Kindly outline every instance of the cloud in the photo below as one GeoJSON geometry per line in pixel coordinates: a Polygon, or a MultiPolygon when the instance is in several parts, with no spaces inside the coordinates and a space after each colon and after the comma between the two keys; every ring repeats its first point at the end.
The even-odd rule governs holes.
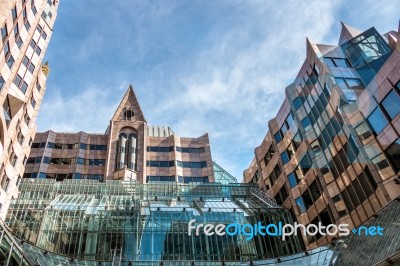
{"type": "Polygon", "coordinates": [[[169,117],[175,131],[184,136],[195,136],[199,132],[206,131],[210,133],[214,158],[237,175],[243,171],[245,164],[250,162],[254,147],[260,144],[267,130],[266,123],[275,115],[283,100],[286,80],[294,78],[305,57],[305,36],[312,35],[322,39],[329,33],[329,29],[335,21],[333,16],[336,6],[326,1],[314,2],[285,2],[275,6],[267,5],[263,1],[243,3],[236,7],[244,13],[237,18],[238,22],[226,21],[231,25],[222,25],[220,29],[213,30],[207,38],[215,40],[211,45],[197,54],[191,67],[191,73],[175,77],[179,85],[179,89],[175,89],[164,102],[161,108],[164,117],[169,117]]]}
{"type": "Polygon", "coordinates": [[[65,1],[61,3],[54,33],[47,53],[52,69],[48,82],[48,89],[39,114],[39,130],[104,132],[109,121],[130,82],[134,86],[146,119],[151,124],[169,125],[179,136],[197,137],[208,131],[211,141],[213,159],[240,179],[242,171],[249,165],[253,155],[254,148],[260,144],[266,133],[268,120],[274,117],[283,100],[285,87],[297,74],[305,58],[306,50],[305,40],[306,36],[318,43],[337,44],[340,28],[340,19],[363,30],[375,23],[378,29],[389,30],[393,24],[397,28],[399,6],[395,1],[386,1],[385,5],[371,0],[363,1],[253,1],[138,1],[113,1],[101,7],[93,0],[81,1],[65,1]]]}
{"type": "Polygon", "coordinates": [[[45,96],[45,99],[41,107],[38,119],[38,126],[39,130],[46,130],[50,129],[55,131],[72,132],[82,131],[91,132],[105,132],[109,122],[118,105],[118,101],[111,102],[110,99],[115,98],[112,94],[112,90],[108,89],[100,88],[95,85],[91,85],[78,93],[67,97],[62,94],[62,89],[52,88],[51,94],[45,96]]]}

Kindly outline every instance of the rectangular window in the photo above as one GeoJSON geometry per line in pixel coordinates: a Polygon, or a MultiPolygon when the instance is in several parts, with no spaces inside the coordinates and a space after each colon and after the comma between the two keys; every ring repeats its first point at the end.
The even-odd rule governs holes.
{"type": "Polygon", "coordinates": [[[295,172],[293,172],[288,175],[288,180],[291,188],[295,187],[298,183],[299,180],[295,172]]]}
{"type": "Polygon", "coordinates": [[[76,162],[77,165],[83,165],[84,163],[84,159],[80,157],[77,157],[76,162]]]}
{"type": "Polygon", "coordinates": [[[301,122],[301,123],[305,131],[307,131],[311,126],[311,125],[310,121],[308,117],[304,118],[301,122]]]}
{"type": "Polygon", "coordinates": [[[2,180],[1,185],[2,189],[7,192],[7,191],[9,187],[10,181],[9,177],[6,175],[4,175],[2,180]]]}
{"type": "Polygon", "coordinates": [[[274,137],[277,143],[279,143],[282,139],[283,138],[282,133],[283,132],[279,131],[274,135],[274,137]]]}
{"type": "Polygon", "coordinates": [[[369,116],[367,119],[368,122],[371,126],[376,134],[378,134],[383,131],[383,130],[388,124],[389,123],[385,116],[379,107],[377,107],[369,116]]]}
{"type": "Polygon", "coordinates": [[[12,16],[14,23],[16,21],[17,17],[17,10],[16,6],[11,10],[12,14],[12,16]]]}
{"type": "Polygon", "coordinates": [[[293,101],[293,105],[295,110],[297,110],[302,106],[302,102],[300,98],[301,97],[296,97],[293,101]]]}
{"type": "Polygon", "coordinates": [[[0,75],[0,92],[4,86],[5,82],[4,78],[0,75]]]}
{"type": "Polygon", "coordinates": [[[20,36],[18,36],[16,40],[16,43],[19,49],[20,49],[23,43],[23,42],[20,36]]]}
{"type": "Polygon", "coordinates": [[[8,35],[7,27],[6,23],[1,29],[1,36],[3,43],[4,41],[8,35]]]}
{"type": "Polygon", "coordinates": [[[398,175],[400,170],[400,139],[397,139],[396,141],[387,148],[385,152],[388,158],[398,175]]]}
{"type": "Polygon", "coordinates": [[[14,27],[14,35],[16,39],[19,35],[19,28],[17,23],[14,27]]]}
{"type": "Polygon", "coordinates": [[[391,90],[388,94],[383,100],[382,103],[381,102],[383,108],[391,119],[393,120],[400,112],[400,97],[398,93],[397,93],[393,90],[391,90]]]}
{"type": "Polygon", "coordinates": [[[28,20],[27,19],[24,23],[24,26],[27,31],[29,31],[29,30],[31,26],[28,20]]]}
{"type": "Polygon", "coordinates": [[[35,6],[32,6],[32,11],[35,16],[37,14],[37,10],[35,6]]]}
{"type": "Polygon", "coordinates": [[[301,196],[296,199],[295,200],[296,205],[300,213],[302,213],[306,211],[305,205],[302,197],[301,196]]]}
{"type": "Polygon", "coordinates": [[[333,60],[336,66],[338,67],[347,68],[351,67],[351,66],[347,59],[345,58],[333,58],[333,60]]]}
{"type": "Polygon", "coordinates": [[[290,160],[290,157],[287,151],[283,151],[285,152],[281,153],[281,158],[283,162],[283,164],[287,164],[290,160]]]}
{"type": "Polygon", "coordinates": [[[32,97],[31,101],[31,105],[34,109],[35,108],[36,102],[32,97]]]}

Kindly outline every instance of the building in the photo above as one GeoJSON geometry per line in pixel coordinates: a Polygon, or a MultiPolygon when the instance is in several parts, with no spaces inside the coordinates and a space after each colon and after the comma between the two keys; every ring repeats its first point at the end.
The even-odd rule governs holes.
{"type": "MultiPolygon", "coordinates": [[[[253,184],[238,184],[236,179],[220,166],[212,161],[210,146],[207,134],[197,138],[184,138],[176,136],[169,127],[148,126],[133,90],[130,85],[104,134],[79,133],[59,133],[51,131],[36,134],[20,188],[20,196],[12,201],[0,240],[0,262],[30,265],[36,261],[43,265],[56,265],[60,263],[83,263],[87,265],[95,265],[100,262],[106,265],[164,265],[177,261],[189,266],[194,261],[208,265],[212,263],[269,260],[276,262],[276,258],[302,254],[304,246],[300,238],[293,235],[284,240],[274,236],[255,236],[248,240],[245,235],[216,235],[212,236],[189,234],[189,221],[195,220],[194,225],[210,223],[227,225],[235,223],[248,224],[293,223],[290,212],[277,205],[253,184]],[[15,240],[10,251],[7,240],[15,240]]],[[[314,251],[316,255],[330,259],[334,253],[326,248],[314,251]]]]}
{"type": "MultiPolygon", "coordinates": [[[[400,196],[400,114],[400,47],[399,32],[391,31],[383,35],[379,34],[374,27],[362,32],[343,23],[338,45],[317,44],[307,39],[307,53],[306,58],[294,82],[285,89],[285,98],[275,118],[269,121],[268,126],[269,130],[259,146],[255,148],[255,155],[248,169],[244,170],[244,182],[255,183],[279,204],[290,211],[300,224],[336,224],[347,223],[352,228],[356,228],[373,218],[376,214],[400,196]]],[[[303,237],[307,249],[327,244],[339,237],[317,235],[313,237],[303,237]]]]}
{"type": "Polygon", "coordinates": [[[148,126],[131,85],[124,96],[120,104],[112,118],[106,132],[101,134],[80,132],[76,133],[61,133],[50,131],[42,133],[37,133],[32,145],[32,149],[26,165],[24,178],[51,178],[60,181],[68,179],[123,180],[134,180],[140,183],[162,182],[173,181],[181,183],[207,183],[215,181],[213,161],[211,155],[209,139],[207,133],[198,138],[185,138],[176,136],[169,127],[155,126],[148,126]]]}
{"type": "Polygon", "coordinates": [[[36,131],[36,118],[46,86],[46,81],[49,70],[48,64],[42,65],[42,61],[52,34],[54,23],[57,15],[58,1],[47,1],[43,0],[29,1],[3,0],[0,4],[0,22],[1,38],[0,45],[1,49],[0,56],[0,103],[3,110],[0,114],[0,218],[4,219],[11,199],[18,196],[17,184],[24,174],[24,166],[30,151],[30,147],[36,131]]]}

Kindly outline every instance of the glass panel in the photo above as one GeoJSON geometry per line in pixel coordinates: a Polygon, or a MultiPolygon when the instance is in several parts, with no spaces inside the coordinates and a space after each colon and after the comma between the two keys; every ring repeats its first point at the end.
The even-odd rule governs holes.
{"type": "Polygon", "coordinates": [[[378,134],[387,126],[389,122],[388,121],[379,107],[377,107],[371,114],[367,119],[369,123],[373,129],[376,134],[378,134]]]}
{"type": "Polygon", "coordinates": [[[385,98],[382,102],[382,105],[384,109],[392,120],[393,120],[400,111],[400,96],[393,90],[391,90],[391,91],[385,98]]]}

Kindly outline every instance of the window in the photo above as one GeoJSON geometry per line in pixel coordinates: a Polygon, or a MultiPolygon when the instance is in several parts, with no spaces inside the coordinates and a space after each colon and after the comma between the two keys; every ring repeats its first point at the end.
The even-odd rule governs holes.
{"type": "Polygon", "coordinates": [[[388,125],[388,121],[379,107],[377,107],[370,115],[367,119],[368,122],[371,126],[376,134],[378,134],[388,125]]]}
{"type": "Polygon", "coordinates": [[[19,28],[17,23],[14,27],[14,35],[16,39],[18,35],[19,37],[19,28]]]}
{"type": "Polygon", "coordinates": [[[29,31],[29,30],[31,26],[28,20],[27,19],[24,23],[24,26],[27,31],[29,31]]]}
{"type": "Polygon", "coordinates": [[[32,6],[32,11],[35,16],[37,14],[37,10],[35,6],[32,6]]]}
{"type": "Polygon", "coordinates": [[[305,131],[307,131],[311,126],[311,125],[310,121],[308,117],[304,118],[301,122],[301,123],[305,131]]]}
{"type": "Polygon", "coordinates": [[[10,157],[10,162],[13,167],[15,167],[16,163],[18,159],[18,158],[14,152],[13,151],[10,157]]]}
{"type": "Polygon", "coordinates": [[[6,23],[1,29],[1,36],[3,43],[6,38],[8,34],[7,27],[6,23]]]}
{"type": "MultiPolygon", "coordinates": [[[[174,147],[173,146],[165,147],[151,146],[147,146],[147,151],[150,152],[170,152],[174,150],[174,147]]],[[[177,151],[178,149],[180,147],[177,147],[177,151]]]]}
{"type": "Polygon", "coordinates": [[[23,136],[22,132],[19,132],[17,136],[17,140],[20,145],[22,145],[24,140],[24,134],[23,136]]]}
{"type": "Polygon", "coordinates": [[[310,184],[309,189],[311,194],[314,201],[314,202],[322,195],[321,189],[322,191],[320,183],[318,179],[316,179],[310,184]]]}
{"type": "Polygon", "coordinates": [[[177,161],[177,166],[185,168],[202,168],[207,167],[207,162],[205,161],[199,162],[183,161],[177,161]]]}
{"type": "Polygon", "coordinates": [[[42,34],[43,39],[46,40],[47,39],[47,35],[45,31],[43,31],[42,34]]]}
{"type": "Polygon", "coordinates": [[[17,74],[14,80],[14,84],[25,94],[26,90],[27,90],[28,84],[17,74]]]}
{"type": "Polygon", "coordinates": [[[23,19],[24,21],[27,20],[27,14],[26,7],[24,7],[23,12],[23,19]]]}
{"type": "Polygon", "coordinates": [[[350,63],[349,62],[346,58],[334,58],[324,57],[324,62],[330,67],[338,67],[347,68],[351,67],[350,63]]]}
{"type": "Polygon", "coordinates": [[[7,64],[10,69],[11,69],[14,64],[15,61],[12,55],[10,53],[7,59],[7,64]]]}
{"type": "Polygon", "coordinates": [[[175,165],[174,162],[175,161],[147,161],[147,166],[154,167],[173,167],[175,165]]]}
{"type": "Polygon", "coordinates": [[[307,152],[300,162],[299,167],[300,167],[303,174],[303,175],[307,175],[305,174],[312,168],[312,164],[313,164],[311,159],[308,153],[307,152]]]}
{"type": "Polygon", "coordinates": [[[293,101],[293,105],[295,109],[296,110],[297,110],[302,106],[302,102],[300,98],[301,97],[296,97],[293,101]]]}
{"type": "Polygon", "coordinates": [[[287,126],[288,129],[292,128],[294,124],[294,120],[291,112],[290,111],[288,116],[289,117],[287,117],[285,122],[287,126]]]}
{"type": "Polygon", "coordinates": [[[9,187],[10,181],[9,177],[6,175],[4,175],[2,180],[1,185],[2,189],[7,192],[7,191],[9,187]]]}
{"type": "Polygon", "coordinates": [[[17,10],[16,6],[11,10],[12,14],[12,16],[14,23],[16,21],[17,17],[17,10]]]}
{"type": "Polygon", "coordinates": [[[293,172],[289,174],[288,177],[289,184],[291,188],[295,187],[298,183],[299,180],[297,176],[296,172],[293,172]]]}
{"type": "Polygon", "coordinates": [[[399,175],[400,167],[400,139],[398,139],[392,144],[391,144],[385,152],[387,156],[387,157],[392,164],[395,170],[399,175]]]}
{"type": "Polygon", "coordinates": [[[5,82],[4,78],[0,75],[0,91],[1,91],[5,83],[5,82]]]}
{"type": "MultiPolygon", "coordinates": [[[[176,149],[178,152],[187,153],[201,153],[205,152],[205,148],[204,147],[198,148],[181,147],[177,146],[176,149]]],[[[171,147],[172,149],[174,148],[172,147],[171,147]]]]}
{"type": "Polygon", "coordinates": [[[290,157],[287,151],[283,151],[285,152],[281,153],[281,158],[283,162],[283,164],[287,164],[290,160],[290,157]]]}
{"type": "Polygon", "coordinates": [[[147,175],[146,180],[147,183],[152,182],[174,182],[175,180],[175,176],[148,176],[147,175]]]}
{"type": "Polygon", "coordinates": [[[383,99],[382,103],[381,103],[383,108],[390,118],[393,120],[400,111],[400,97],[398,93],[397,93],[393,90],[391,90],[387,96],[383,99]]]}
{"type": "Polygon", "coordinates": [[[16,40],[16,43],[19,49],[20,49],[23,43],[23,42],[20,36],[18,36],[16,40]]]}
{"type": "Polygon", "coordinates": [[[42,88],[41,87],[41,86],[37,80],[36,84],[36,88],[38,92],[40,92],[42,88]]]}
{"type": "Polygon", "coordinates": [[[288,193],[286,188],[284,184],[275,196],[274,199],[275,197],[276,202],[280,205],[282,205],[284,201],[285,201],[288,196],[288,193]]]}
{"type": "Polygon", "coordinates": [[[80,157],[77,157],[77,159],[76,164],[81,165],[85,164],[84,163],[84,159],[80,157]]]}
{"type": "Polygon", "coordinates": [[[283,132],[279,131],[274,135],[274,137],[277,143],[279,143],[282,139],[283,138],[282,133],[283,132]]]}
{"type": "Polygon", "coordinates": [[[311,148],[315,155],[319,155],[321,153],[321,149],[318,139],[317,139],[310,143],[311,148]]]}
{"type": "Polygon", "coordinates": [[[32,98],[31,101],[31,105],[34,109],[36,104],[36,103],[35,99],[32,98]]]}
{"type": "Polygon", "coordinates": [[[300,213],[302,213],[306,211],[305,205],[302,197],[301,196],[296,199],[295,200],[296,205],[300,213]]]}
{"type": "Polygon", "coordinates": [[[343,58],[333,58],[333,60],[336,66],[339,67],[347,68],[351,67],[350,64],[347,59],[343,58]]]}

